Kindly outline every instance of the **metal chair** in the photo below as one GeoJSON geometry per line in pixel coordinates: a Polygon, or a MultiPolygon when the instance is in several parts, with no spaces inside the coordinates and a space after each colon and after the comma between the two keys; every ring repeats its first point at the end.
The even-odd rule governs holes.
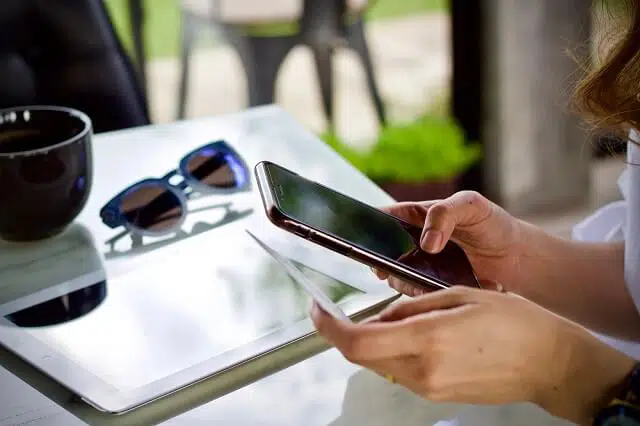
{"type": "Polygon", "coordinates": [[[250,106],[269,104],[274,102],[276,81],[281,64],[292,49],[298,45],[307,45],[313,54],[321,91],[324,112],[330,128],[334,126],[333,93],[333,54],[338,47],[345,46],[357,52],[364,68],[367,83],[380,123],[386,125],[386,112],[377,85],[371,55],[366,41],[362,13],[347,22],[345,0],[304,0],[300,18],[294,24],[297,28],[291,33],[265,35],[253,33],[250,26],[225,22],[220,19],[216,0],[180,0],[183,16],[181,64],[182,68],[179,87],[177,115],[178,119],[184,118],[190,69],[189,64],[194,42],[199,29],[205,26],[215,29],[238,53],[246,75],[248,86],[248,102],[250,106]]]}

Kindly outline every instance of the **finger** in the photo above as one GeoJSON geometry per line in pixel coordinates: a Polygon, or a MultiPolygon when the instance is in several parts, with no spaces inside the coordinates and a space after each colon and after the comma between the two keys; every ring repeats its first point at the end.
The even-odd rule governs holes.
{"type": "Polygon", "coordinates": [[[496,281],[492,280],[482,279],[484,280],[480,280],[480,287],[485,290],[497,291],[502,293],[506,291],[505,290],[504,286],[500,283],[496,281]]]}
{"type": "Polygon", "coordinates": [[[382,208],[381,210],[389,214],[416,226],[423,226],[428,209],[434,204],[441,200],[429,200],[431,201],[413,202],[401,202],[388,206],[382,208]]]}
{"type": "Polygon", "coordinates": [[[450,238],[456,226],[469,226],[480,222],[488,217],[491,212],[491,206],[487,199],[476,192],[470,191],[461,191],[444,200],[438,202],[434,204],[429,208],[425,218],[420,244],[422,249],[430,253],[439,253],[450,238]]]}
{"type": "Polygon", "coordinates": [[[419,356],[404,356],[394,358],[384,359],[365,362],[362,366],[376,373],[387,380],[391,380],[395,383],[400,384],[410,389],[414,389],[419,388],[419,382],[418,378],[422,376],[421,371],[422,369],[419,356]]]}
{"type": "Polygon", "coordinates": [[[403,280],[396,277],[390,276],[388,280],[389,285],[397,291],[410,297],[415,297],[424,294],[428,291],[426,288],[413,284],[407,282],[403,280]]]}
{"type": "Polygon", "coordinates": [[[376,322],[380,321],[379,316],[380,315],[376,314],[363,319],[364,320],[359,321],[359,324],[364,324],[369,323],[376,322]]]}
{"type": "Polygon", "coordinates": [[[387,279],[389,276],[389,274],[387,272],[371,267],[371,270],[378,279],[383,280],[387,279]]]}
{"type": "Polygon", "coordinates": [[[398,323],[370,322],[357,324],[344,322],[336,319],[322,309],[314,302],[311,313],[311,318],[320,335],[333,345],[349,360],[355,363],[362,364],[368,360],[390,358],[409,355],[417,355],[419,351],[415,336],[415,326],[398,323]]]}
{"type": "Polygon", "coordinates": [[[389,306],[379,313],[379,317],[381,321],[399,321],[409,317],[426,313],[436,310],[450,309],[469,304],[478,302],[482,300],[482,290],[473,289],[468,287],[457,286],[448,289],[436,291],[423,295],[412,300],[400,302],[389,306]]]}

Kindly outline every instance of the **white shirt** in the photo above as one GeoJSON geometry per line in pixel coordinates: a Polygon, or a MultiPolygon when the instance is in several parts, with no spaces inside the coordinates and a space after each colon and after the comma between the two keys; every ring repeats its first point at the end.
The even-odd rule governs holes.
{"type": "MultiPolygon", "coordinates": [[[[627,158],[628,165],[618,181],[623,200],[606,205],[574,227],[573,232],[573,238],[577,240],[590,241],[625,241],[624,270],[626,284],[636,306],[640,311],[640,147],[633,143],[629,143],[627,158]]],[[[640,360],[640,343],[626,342],[604,336],[598,335],[604,341],[635,358],[640,360]]],[[[633,131],[630,136],[634,141],[640,141],[640,133],[633,131]]]]}

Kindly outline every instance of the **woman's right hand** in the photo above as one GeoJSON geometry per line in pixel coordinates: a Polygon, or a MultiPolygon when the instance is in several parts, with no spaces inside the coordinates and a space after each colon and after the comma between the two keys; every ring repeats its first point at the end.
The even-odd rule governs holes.
{"type": "MultiPolygon", "coordinates": [[[[412,224],[423,228],[420,244],[422,249],[429,253],[438,253],[450,239],[465,251],[480,281],[491,281],[499,283],[509,291],[517,291],[520,263],[524,238],[524,223],[478,193],[471,191],[460,191],[446,199],[420,202],[403,202],[381,209],[388,213],[412,224]]],[[[388,279],[390,285],[397,290],[410,296],[422,294],[424,289],[402,281],[383,272],[375,271],[380,279],[388,279]]]]}

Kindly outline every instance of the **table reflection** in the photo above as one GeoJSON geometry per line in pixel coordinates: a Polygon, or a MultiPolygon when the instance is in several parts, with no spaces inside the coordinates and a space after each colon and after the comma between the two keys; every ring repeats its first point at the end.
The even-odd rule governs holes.
{"type": "Polygon", "coordinates": [[[101,281],[87,287],[76,290],[64,295],[37,304],[20,310],[16,312],[6,315],[5,318],[15,325],[21,327],[34,327],[51,326],[75,320],[87,314],[97,308],[105,299],[107,295],[107,285],[106,281],[101,281]]]}

